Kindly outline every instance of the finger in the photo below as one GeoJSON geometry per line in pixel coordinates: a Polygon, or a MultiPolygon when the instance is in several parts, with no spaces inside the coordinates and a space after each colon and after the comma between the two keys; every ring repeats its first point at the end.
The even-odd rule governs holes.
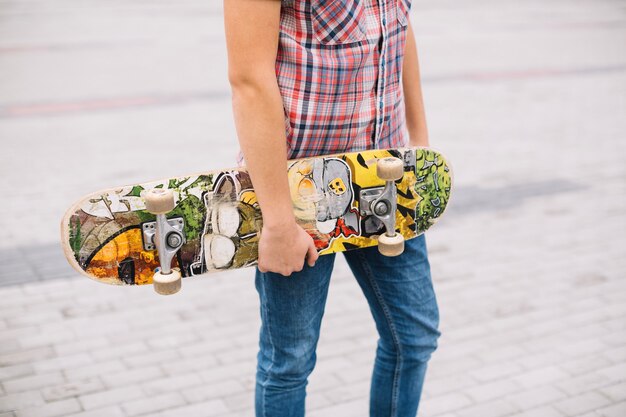
{"type": "Polygon", "coordinates": [[[304,266],[305,259],[303,259],[302,262],[301,262],[294,268],[294,272],[301,272],[303,270],[304,266]]]}
{"type": "Polygon", "coordinates": [[[316,264],[315,263],[319,257],[319,255],[316,248],[315,247],[314,243],[310,243],[307,253],[306,260],[307,258],[307,264],[311,267],[312,267],[316,264]]]}

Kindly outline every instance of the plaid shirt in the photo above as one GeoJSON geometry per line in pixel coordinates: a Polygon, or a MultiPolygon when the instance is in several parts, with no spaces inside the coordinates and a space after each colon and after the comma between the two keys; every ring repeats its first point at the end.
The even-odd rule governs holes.
{"type": "Polygon", "coordinates": [[[392,148],[405,145],[409,139],[405,125],[404,98],[401,85],[401,73],[411,0],[282,0],[279,42],[276,61],[276,73],[285,111],[285,125],[289,159],[376,148],[392,148]]]}
{"type": "Polygon", "coordinates": [[[401,83],[402,66],[408,19],[411,0],[283,0],[280,21],[280,37],[276,62],[276,72],[285,110],[285,124],[289,159],[376,148],[392,148],[405,145],[409,139],[405,127],[404,100],[401,83]]]}

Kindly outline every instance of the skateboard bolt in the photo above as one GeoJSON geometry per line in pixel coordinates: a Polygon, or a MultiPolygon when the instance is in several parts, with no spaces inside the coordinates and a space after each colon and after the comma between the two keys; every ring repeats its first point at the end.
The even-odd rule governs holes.
{"type": "Polygon", "coordinates": [[[382,216],[388,213],[389,209],[387,203],[383,201],[380,201],[375,204],[373,212],[374,211],[375,215],[382,216]]]}
{"type": "Polygon", "coordinates": [[[167,245],[173,248],[176,248],[181,245],[182,241],[181,236],[176,233],[170,233],[167,237],[167,245]]]}

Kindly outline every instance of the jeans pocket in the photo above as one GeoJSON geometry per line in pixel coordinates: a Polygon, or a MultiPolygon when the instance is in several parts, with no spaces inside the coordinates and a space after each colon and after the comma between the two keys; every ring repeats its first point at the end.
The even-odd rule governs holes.
{"type": "Polygon", "coordinates": [[[319,7],[316,8],[313,13],[313,27],[316,37],[321,44],[332,45],[348,44],[362,41],[366,39],[366,34],[363,26],[365,23],[365,13],[361,3],[353,0],[322,0],[319,7]]]}
{"type": "Polygon", "coordinates": [[[398,20],[401,26],[407,26],[409,21],[409,13],[411,5],[411,0],[397,0],[396,12],[398,20]]]}

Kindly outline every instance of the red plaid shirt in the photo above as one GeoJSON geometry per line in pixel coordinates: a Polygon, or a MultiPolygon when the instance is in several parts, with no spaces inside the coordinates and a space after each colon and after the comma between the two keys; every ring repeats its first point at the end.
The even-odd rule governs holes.
{"type": "Polygon", "coordinates": [[[276,73],[285,111],[285,124],[289,159],[376,148],[392,148],[405,145],[409,139],[405,125],[404,98],[401,85],[401,73],[411,0],[282,0],[279,43],[276,61],[276,73]]]}

